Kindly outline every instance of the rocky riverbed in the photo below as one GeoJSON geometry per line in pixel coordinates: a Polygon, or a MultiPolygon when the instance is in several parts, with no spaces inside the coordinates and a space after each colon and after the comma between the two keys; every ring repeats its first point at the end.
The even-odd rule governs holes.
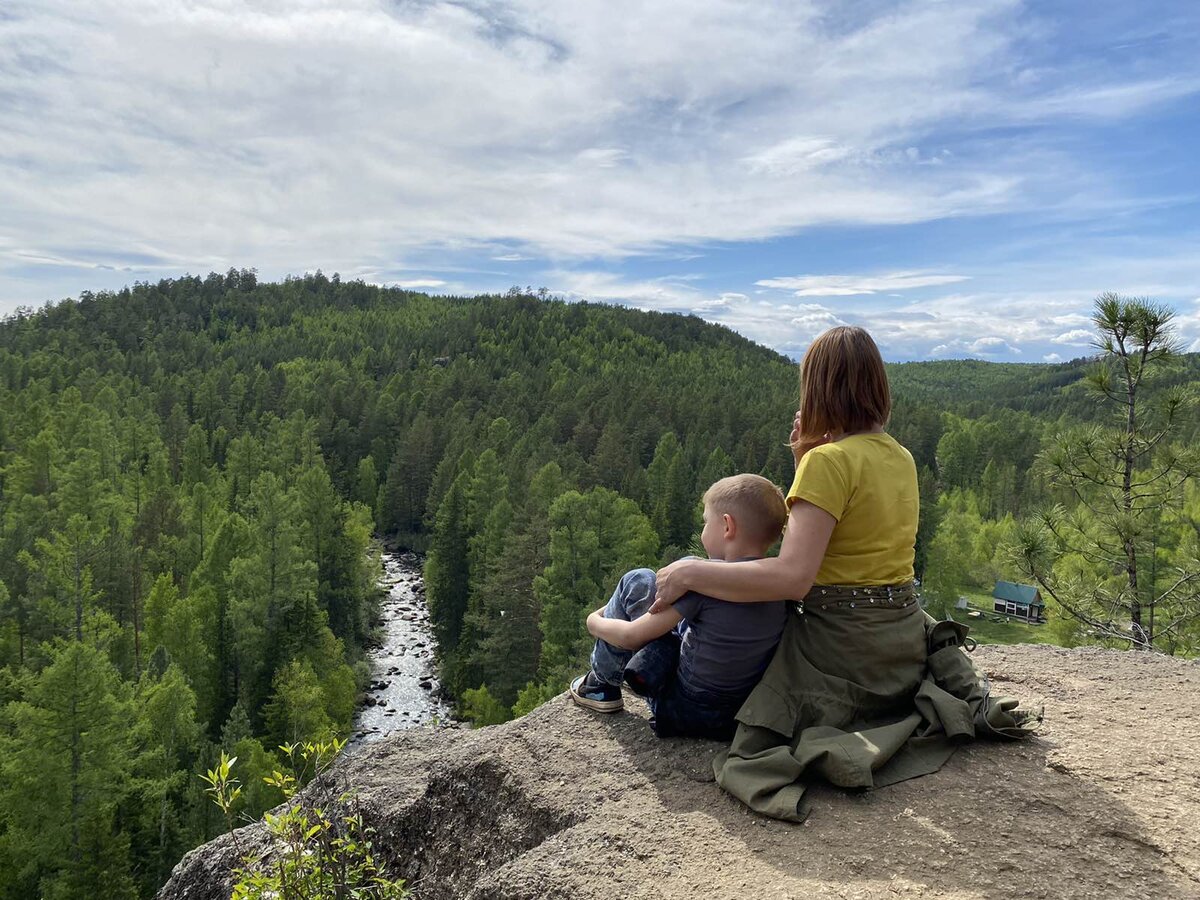
{"type": "Polygon", "coordinates": [[[381,607],[382,629],[380,645],[369,652],[372,668],[372,679],[354,723],[353,744],[370,743],[398,730],[452,720],[452,711],[442,698],[434,666],[434,641],[425,596],[420,558],[412,553],[385,551],[383,555],[384,574],[381,582],[388,594],[381,607]]]}

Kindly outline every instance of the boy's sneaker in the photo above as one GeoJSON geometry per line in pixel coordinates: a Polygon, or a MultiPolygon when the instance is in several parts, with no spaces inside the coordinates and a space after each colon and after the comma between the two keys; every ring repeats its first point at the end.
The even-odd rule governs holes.
{"type": "Polygon", "coordinates": [[[599,712],[612,713],[623,710],[623,701],[620,687],[601,682],[590,669],[587,674],[575,679],[570,686],[570,695],[576,704],[599,712]]]}

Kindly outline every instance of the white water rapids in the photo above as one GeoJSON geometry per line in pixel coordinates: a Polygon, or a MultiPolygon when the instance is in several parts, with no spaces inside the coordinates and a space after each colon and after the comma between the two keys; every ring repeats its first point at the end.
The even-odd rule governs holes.
{"type": "Polygon", "coordinates": [[[364,704],[359,709],[354,722],[353,743],[363,743],[378,740],[396,730],[452,720],[452,711],[442,700],[434,666],[434,640],[425,599],[420,558],[413,554],[384,551],[383,557],[384,574],[380,584],[388,591],[381,607],[383,630],[381,644],[367,653],[372,667],[372,679],[368,686],[364,704]]]}

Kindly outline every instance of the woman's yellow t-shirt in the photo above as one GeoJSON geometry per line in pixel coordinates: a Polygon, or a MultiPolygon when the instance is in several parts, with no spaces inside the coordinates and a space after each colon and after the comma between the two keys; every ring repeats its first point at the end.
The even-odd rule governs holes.
{"type": "Polygon", "coordinates": [[[810,502],[832,515],[837,521],[816,578],[818,585],[876,585],[905,583],[913,579],[914,548],[918,523],[919,497],[916,468],[911,454],[885,432],[851,435],[808,451],[798,466],[787,500],[789,507],[798,499],[810,502]]]}

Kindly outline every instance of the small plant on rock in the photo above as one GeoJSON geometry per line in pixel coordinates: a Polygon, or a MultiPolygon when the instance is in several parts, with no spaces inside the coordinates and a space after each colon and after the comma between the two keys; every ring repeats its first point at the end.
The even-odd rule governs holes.
{"type": "Polygon", "coordinates": [[[289,760],[290,773],[277,770],[263,780],[280,790],[288,800],[282,812],[263,816],[270,839],[270,847],[261,854],[245,853],[234,832],[232,808],[242,789],[231,773],[236,759],[222,753],[218,765],[201,777],[209,793],[224,815],[244,866],[233,871],[235,882],[231,900],[342,900],[346,898],[369,898],[373,900],[395,900],[409,896],[403,881],[388,878],[374,856],[370,836],[373,830],[364,823],[361,809],[351,791],[338,794],[328,808],[309,799],[295,800],[298,789],[324,773],[346,743],[335,738],[329,741],[287,744],[280,747],[289,760]]]}

